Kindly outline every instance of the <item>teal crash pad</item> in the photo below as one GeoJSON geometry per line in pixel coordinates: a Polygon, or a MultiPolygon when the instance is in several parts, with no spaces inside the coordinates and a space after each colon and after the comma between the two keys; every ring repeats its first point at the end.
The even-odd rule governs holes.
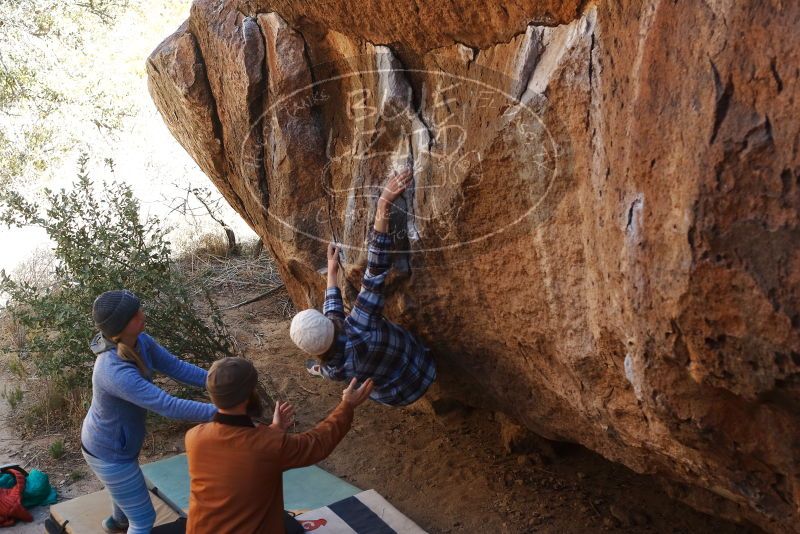
{"type": "Polygon", "coordinates": [[[190,487],[187,458],[185,454],[181,454],[154,462],[142,465],[141,468],[150,489],[156,489],[156,494],[176,511],[182,510],[184,514],[188,511],[190,487]]]}
{"type": "MultiPolygon", "coordinates": [[[[288,470],[283,473],[284,505],[287,510],[310,510],[325,506],[359,493],[360,489],[316,466],[288,470]]],[[[188,511],[190,486],[186,454],[180,454],[175,456],[140,466],[150,487],[155,487],[159,496],[177,510],[188,511]]]]}
{"type": "Polygon", "coordinates": [[[362,490],[316,466],[288,470],[283,473],[284,503],[285,508],[292,511],[316,509],[331,504],[360,493],[362,490]]]}

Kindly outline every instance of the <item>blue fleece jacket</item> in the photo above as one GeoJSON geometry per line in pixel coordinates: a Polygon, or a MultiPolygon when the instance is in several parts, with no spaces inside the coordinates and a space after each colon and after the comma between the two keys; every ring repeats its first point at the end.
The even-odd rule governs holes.
{"type": "Polygon", "coordinates": [[[215,405],[173,397],[152,383],[153,369],[187,385],[205,388],[207,372],[199,367],[179,360],[144,332],[138,338],[136,347],[149,370],[148,376],[143,376],[135,364],[123,359],[118,355],[114,344],[99,335],[91,342],[91,349],[97,354],[92,377],[93,392],[91,405],[82,425],[81,438],[82,444],[89,453],[100,459],[111,462],[136,461],[145,436],[145,420],[148,409],[169,418],[193,421],[209,421],[216,412],[215,405]]]}

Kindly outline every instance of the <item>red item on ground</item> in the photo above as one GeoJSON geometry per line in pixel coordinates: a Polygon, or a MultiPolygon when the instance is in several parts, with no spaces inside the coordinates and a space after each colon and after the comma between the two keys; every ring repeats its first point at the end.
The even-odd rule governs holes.
{"type": "Polygon", "coordinates": [[[33,517],[22,505],[22,494],[24,490],[26,481],[24,474],[17,469],[10,468],[6,470],[16,478],[16,483],[12,488],[6,489],[0,488],[0,527],[5,527],[14,525],[17,520],[29,522],[33,521],[33,517]]]}

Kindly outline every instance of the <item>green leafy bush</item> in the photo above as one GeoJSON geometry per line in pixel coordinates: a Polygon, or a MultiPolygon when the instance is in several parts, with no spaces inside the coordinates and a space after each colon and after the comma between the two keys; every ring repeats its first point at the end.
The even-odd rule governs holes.
{"type": "Polygon", "coordinates": [[[38,205],[14,192],[5,194],[0,207],[0,221],[10,226],[34,225],[43,228],[55,244],[52,285],[41,287],[24,280],[16,280],[0,271],[0,291],[9,296],[7,310],[26,330],[26,342],[20,358],[31,363],[45,377],[68,387],[90,385],[94,356],[87,346],[95,331],[91,317],[92,303],[96,296],[106,290],[124,288],[130,289],[141,298],[147,319],[147,331],[173,353],[201,365],[230,354],[230,340],[218,309],[205,289],[190,289],[183,274],[172,268],[166,231],[156,217],[141,218],[139,203],[127,185],[112,182],[97,189],[86,171],[88,157],[82,156],[78,177],[71,190],[45,191],[43,201],[38,205]],[[211,318],[206,322],[200,319],[198,303],[211,318]]]}

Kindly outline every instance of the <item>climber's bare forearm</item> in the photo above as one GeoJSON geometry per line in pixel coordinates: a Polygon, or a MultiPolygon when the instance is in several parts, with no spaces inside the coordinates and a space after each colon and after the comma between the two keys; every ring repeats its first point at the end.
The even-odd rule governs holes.
{"type": "Polygon", "coordinates": [[[327,288],[338,287],[339,251],[339,247],[336,243],[332,242],[328,244],[327,251],[327,288]]]}
{"type": "Polygon", "coordinates": [[[388,233],[389,227],[389,218],[392,205],[403,193],[413,180],[413,174],[412,169],[407,169],[393,174],[383,189],[378,202],[374,226],[375,231],[383,233],[388,233]]]}
{"type": "Polygon", "coordinates": [[[327,288],[338,287],[338,263],[332,263],[334,264],[329,263],[327,271],[327,288]]]}
{"type": "Polygon", "coordinates": [[[375,231],[383,233],[387,233],[389,228],[389,220],[391,208],[391,202],[382,197],[381,197],[378,202],[374,226],[375,231]]]}

